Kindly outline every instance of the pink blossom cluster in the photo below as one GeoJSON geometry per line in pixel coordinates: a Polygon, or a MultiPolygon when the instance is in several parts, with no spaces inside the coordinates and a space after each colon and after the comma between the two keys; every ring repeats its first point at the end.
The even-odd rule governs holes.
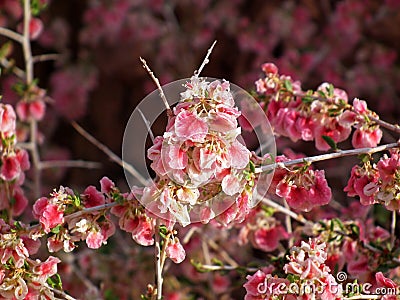
{"type": "MultiPolygon", "coordinates": [[[[381,254],[368,247],[368,245],[373,245],[385,251],[390,251],[390,244],[388,243],[390,239],[390,233],[385,229],[379,226],[375,225],[373,219],[367,219],[366,216],[357,216],[357,212],[353,212],[349,217],[353,220],[344,221],[338,218],[326,219],[321,220],[313,225],[311,229],[304,230],[310,233],[315,238],[327,244],[326,250],[327,256],[325,263],[331,270],[342,271],[346,271],[350,279],[356,279],[362,282],[369,282],[374,283],[373,276],[383,262],[381,254]]],[[[353,205],[351,209],[357,208],[357,206],[353,205]]]]}
{"type": "Polygon", "coordinates": [[[30,259],[30,256],[36,254],[40,246],[40,241],[31,239],[26,233],[27,229],[23,224],[18,222],[18,226],[10,226],[0,219],[0,257],[1,263],[0,272],[0,296],[4,299],[42,299],[43,297],[49,299],[54,299],[54,292],[48,287],[47,282],[49,278],[57,273],[57,264],[61,262],[58,258],[50,256],[44,261],[30,259]]]}
{"type": "Polygon", "coordinates": [[[308,243],[302,241],[299,247],[296,246],[291,248],[290,253],[287,258],[288,262],[284,265],[283,269],[287,276],[286,278],[281,278],[267,274],[259,269],[255,274],[247,276],[247,281],[244,285],[246,292],[245,300],[270,299],[327,299],[332,300],[337,299],[341,299],[342,291],[332,274],[330,269],[324,264],[327,258],[326,248],[326,244],[314,239],[310,239],[308,243]]]}
{"type": "Polygon", "coordinates": [[[332,147],[326,139],[332,140],[335,144],[345,140],[350,136],[353,126],[355,130],[352,138],[352,143],[355,148],[374,147],[378,145],[382,137],[382,133],[379,127],[370,117],[377,117],[377,115],[368,109],[365,101],[354,99],[353,106],[348,103],[348,97],[345,91],[334,87],[330,84],[326,83],[321,84],[316,91],[303,91],[299,81],[294,81],[291,77],[279,74],[276,66],[271,63],[265,63],[262,67],[266,77],[256,81],[257,91],[260,95],[260,101],[265,108],[267,116],[276,134],[288,137],[294,142],[300,139],[306,141],[315,141],[315,145],[318,150],[325,151],[332,147]]]}
{"type": "Polygon", "coordinates": [[[217,214],[213,209],[231,201],[222,211],[226,210],[232,203],[245,207],[251,198],[251,192],[254,185],[254,177],[250,173],[250,152],[238,139],[241,132],[236,119],[241,115],[235,105],[228,81],[217,81],[209,82],[194,75],[186,85],[186,91],[182,93],[180,102],[173,110],[173,114],[170,118],[164,135],[156,138],[153,145],[148,151],[148,156],[152,161],[151,167],[159,177],[158,181],[152,186],[145,188],[141,202],[149,203],[153,200],[157,201],[157,208],[161,214],[168,214],[184,226],[190,223],[190,212],[195,205],[201,204],[201,220],[206,223],[217,214]]]}
{"type": "Polygon", "coordinates": [[[245,221],[242,225],[239,232],[238,241],[239,245],[244,245],[250,242],[253,247],[261,250],[266,252],[270,252],[276,250],[281,244],[280,242],[288,239],[289,235],[284,227],[278,220],[267,211],[262,208],[254,208],[251,212],[247,217],[245,221]]]}
{"type": "MultiPolygon", "coordinates": [[[[75,243],[81,240],[85,240],[88,247],[94,249],[101,247],[101,245],[106,244],[107,240],[115,231],[115,227],[108,214],[97,212],[89,213],[85,213],[85,210],[95,207],[105,205],[106,199],[103,193],[99,191],[93,186],[88,186],[80,196],[74,194],[71,189],[62,187],[57,191],[56,190],[52,193],[50,198],[44,197],[37,200],[33,207],[33,211],[34,217],[38,219],[41,227],[32,231],[31,235],[35,238],[48,234],[47,244],[50,252],[56,252],[62,249],[66,252],[70,252],[76,247],[75,243]]],[[[103,184],[110,179],[102,179],[103,184]]]]}
{"type": "Polygon", "coordinates": [[[16,124],[16,115],[12,106],[7,104],[0,104],[0,133],[1,143],[0,148],[1,154],[0,181],[0,210],[6,210],[11,213],[10,218],[21,215],[28,203],[21,186],[24,182],[25,178],[24,172],[30,168],[29,156],[26,150],[17,147],[16,124]],[[14,198],[14,201],[9,200],[14,198]]]}
{"type": "MultiPolygon", "coordinates": [[[[297,166],[288,168],[285,167],[276,169],[269,191],[285,199],[290,207],[297,210],[308,211],[312,210],[315,207],[328,204],[332,197],[332,193],[326,179],[324,170],[313,170],[310,166],[306,165],[301,167],[297,166]]],[[[276,158],[276,162],[280,163],[290,160],[285,156],[283,155],[276,158]]]]}
{"type": "Polygon", "coordinates": [[[390,210],[398,210],[400,207],[398,196],[399,192],[398,182],[400,174],[400,158],[398,148],[390,151],[389,157],[386,153],[376,164],[371,165],[370,161],[365,162],[362,166],[357,165],[352,168],[351,175],[347,185],[344,190],[350,196],[359,196],[361,204],[366,205],[371,205],[376,203],[380,203],[390,210]]]}

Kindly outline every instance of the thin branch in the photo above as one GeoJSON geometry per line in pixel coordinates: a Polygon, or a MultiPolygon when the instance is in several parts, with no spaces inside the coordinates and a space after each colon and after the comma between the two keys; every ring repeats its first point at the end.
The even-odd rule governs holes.
{"type": "Polygon", "coordinates": [[[346,156],[350,156],[362,154],[371,154],[387,150],[394,148],[399,147],[399,143],[390,143],[392,144],[387,144],[375,147],[354,149],[348,150],[344,150],[332,153],[325,154],[309,157],[291,160],[284,162],[282,162],[266,165],[256,169],[257,173],[269,171],[279,168],[305,163],[310,163],[342,157],[346,156]]]}
{"type": "Polygon", "coordinates": [[[391,231],[391,241],[390,246],[391,244],[391,249],[394,249],[396,238],[396,232],[395,234],[396,228],[396,223],[397,213],[398,212],[394,211],[392,213],[391,231]]]}
{"type": "Polygon", "coordinates": [[[256,272],[260,269],[259,268],[245,267],[240,266],[236,266],[222,265],[224,266],[216,265],[202,264],[201,267],[202,269],[210,271],[230,271],[240,269],[244,269],[249,272],[256,272]]]}
{"type": "Polygon", "coordinates": [[[210,56],[215,45],[217,41],[215,40],[211,46],[208,50],[206,55],[201,65],[198,70],[195,71],[194,74],[197,77],[199,77],[200,73],[201,73],[205,66],[205,65],[209,63],[209,56],[210,56]]]}
{"type": "Polygon", "coordinates": [[[16,32],[6,28],[2,27],[0,27],[0,35],[2,35],[15,41],[21,44],[23,43],[23,35],[20,34],[16,32]]]}
{"type": "Polygon", "coordinates": [[[159,90],[160,96],[167,110],[168,115],[171,115],[172,112],[170,107],[163,90],[158,79],[148,66],[146,61],[141,57],[140,58],[140,59],[143,65],[143,67],[148,73],[156,85],[158,90],[159,90]]]}
{"type": "Polygon", "coordinates": [[[154,135],[151,129],[150,123],[146,118],[143,113],[139,108],[138,111],[142,118],[144,122],[150,136],[152,142],[154,142],[155,137],[154,136],[154,135]]]}
{"type": "Polygon", "coordinates": [[[378,118],[371,116],[369,116],[370,119],[382,127],[383,127],[394,132],[399,133],[400,133],[400,126],[396,124],[396,125],[391,124],[378,118]]]}
{"type": "Polygon", "coordinates": [[[110,149],[100,142],[78,124],[74,121],[70,123],[78,132],[90,142],[103,152],[113,161],[119,165],[138,180],[141,184],[146,185],[148,184],[148,182],[133,166],[128,163],[124,161],[111,151],[110,149]]]}
{"type": "Polygon", "coordinates": [[[309,222],[308,220],[303,217],[303,216],[296,213],[287,208],[286,208],[267,198],[262,198],[261,202],[262,201],[265,204],[277,210],[278,211],[287,215],[301,223],[306,224],[310,223],[309,222]]]}
{"type": "Polygon", "coordinates": [[[55,160],[51,161],[41,161],[39,165],[39,169],[44,170],[42,169],[57,168],[62,168],[60,167],[69,168],[80,168],[93,169],[97,169],[101,168],[102,164],[97,162],[86,161],[82,160],[55,160]]]}
{"type": "Polygon", "coordinates": [[[14,74],[18,77],[22,79],[25,79],[25,72],[21,69],[14,65],[8,60],[6,58],[2,58],[0,61],[0,63],[3,67],[7,69],[11,69],[14,74]]]}
{"type": "MultiPolygon", "coordinates": [[[[286,214],[285,217],[285,221],[287,232],[291,237],[290,238],[288,244],[289,248],[291,248],[293,246],[294,242],[294,237],[292,236],[293,230],[292,226],[291,217],[290,216],[286,214]]],[[[283,199],[284,203],[284,207],[289,210],[290,210],[290,208],[286,200],[287,199],[283,199]]]]}
{"type": "Polygon", "coordinates": [[[162,298],[162,291],[163,279],[162,275],[161,258],[160,238],[159,231],[159,227],[160,225],[158,217],[156,220],[155,237],[155,252],[156,272],[156,277],[157,295],[156,300],[161,300],[162,298]]]}
{"type": "Polygon", "coordinates": [[[60,54],[44,54],[40,55],[34,56],[32,58],[32,62],[35,63],[47,61],[54,60],[58,60],[60,58],[60,54]]]}
{"type": "Polygon", "coordinates": [[[60,295],[61,296],[65,299],[70,300],[76,300],[78,299],[74,298],[67,294],[63,291],[56,289],[52,287],[47,284],[45,284],[46,288],[47,288],[53,292],[60,295]]]}

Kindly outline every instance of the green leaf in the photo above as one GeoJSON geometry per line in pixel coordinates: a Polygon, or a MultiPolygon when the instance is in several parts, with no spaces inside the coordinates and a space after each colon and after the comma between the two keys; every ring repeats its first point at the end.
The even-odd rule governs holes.
{"type": "Polygon", "coordinates": [[[250,167],[250,171],[253,173],[255,173],[255,166],[253,162],[251,160],[249,163],[250,167]]]}
{"type": "Polygon", "coordinates": [[[293,92],[293,87],[291,81],[287,79],[285,79],[284,82],[284,86],[287,91],[292,92],[293,92]]]}
{"type": "Polygon", "coordinates": [[[328,136],[323,135],[322,137],[325,141],[331,148],[331,149],[336,151],[337,149],[338,151],[338,148],[334,140],[328,136]]]}
{"type": "Polygon", "coordinates": [[[11,54],[12,48],[12,44],[10,41],[5,43],[1,46],[0,51],[0,58],[5,58],[11,54]]]}
{"type": "Polygon", "coordinates": [[[301,99],[303,103],[312,103],[315,99],[311,96],[307,95],[303,97],[301,98],[303,99],[301,99]]]}
{"type": "Polygon", "coordinates": [[[56,274],[51,277],[47,279],[47,283],[53,288],[62,290],[62,283],[61,278],[59,274],[56,274]]]}
{"type": "Polygon", "coordinates": [[[333,97],[334,93],[334,86],[331,84],[329,84],[327,88],[328,95],[329,97],[333,97]]]}
{"type": "Polygon", "coordinates": [[[371,159],[371,155],[366,153],[364,154],[362,154],[358,155],[358,158],[364,163],[366,163],[370,161],[371,159]]]}
{"type": "Polygon", "coordinates": [[[57,225],[57,226],[51,229],[51,231],[52,233],[57,234],[59,233],[61,229],[61,225],[57,225]]]}

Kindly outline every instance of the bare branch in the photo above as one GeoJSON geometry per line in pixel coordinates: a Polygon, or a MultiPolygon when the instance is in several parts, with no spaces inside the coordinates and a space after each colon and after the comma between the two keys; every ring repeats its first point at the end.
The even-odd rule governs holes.
{"type": "Polygon", "coordinates": [[[0,35],[2,35],[15,41],[21,44],[23,43],[23,36],[20,34],[16,32],[6,28],[2,27],[0,27],[0,35]]]}
{"type": "Polygon", "coordinates": [[[199,77],[200,74],[204,68],[207,63],[209,63],[209,56],[210,56],[215,45],[217,41],[215,40],[211,46],[208,50],[206,55],[201,65],[198,70],[195,71],[194,74],[197,77],[199,77]]]}
{"type": "Polygon", "coordinates": [[[163,90],[158,79],[148,66],[146,61],[141,57],[140,58],[140,59],[143,65],[143,67],[148,73],[152,79],[155,83],[160,94],[160,96],[162,100],[163,101],[169,115],[170,115],[171,111],[171,109],[168,102],[166,98],[163,90]]]}
{"type": "Polygon", "coordinates": [[[306,163],[310,163],[342,157],[346,156],[350,156],[362,154],[371,154],[387,150],[394,148],[399,147],[399,143],[390,143],[392,144],[387,144],[375,147],[354,149],[348,150],[344,150],[332,153],[325,154],[309,157],[291,160],[284,162],[282,162],[266,165],[256,169],[257,173],[269,171],[277,168],[291,166],[298,164],[306,163]]]}
{"type": "Polygon", "coordinates": [[[138,180],[141,184],[146,185],[148,184],[148,182],[133,166],[128,163],[124,161],[115,154],[106,146],[100,142],[94,137],[80,126],[80,125],[73,121],[71,124],[80,134],[104,153],[113,161],[119,165],[138,180]]]}
{"type": "Polygon", "coordinates": [[[41,161],[39,165],[39,169],[44,170],[42,169],[57,168],[63,167],[70,168],[80,168],[93,169],[97,169],[101,168],[102,164],[97,162],[86,161],[82,160],[54,160],[52,161],[41,161]]]}

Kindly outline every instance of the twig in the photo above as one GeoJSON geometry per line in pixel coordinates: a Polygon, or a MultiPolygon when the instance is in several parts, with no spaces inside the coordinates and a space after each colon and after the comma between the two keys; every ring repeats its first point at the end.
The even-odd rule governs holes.
{"type": "Polygon", "coordinates": [[[21,44],[23,43],[23,39],[24,39],[23,35],[20,34],[15,32],[15,31],[2,27],[0,27],[0,35],[2,35],[15,41],[21,44]]]}
{"type": "Polygon", "coordinates": [[[249,272],[255,272],[259,270],[259,268],[255,268],[238,266],[234,267],[236,266],[222,265],[224,266],[216,265],[211,265],[207,264],[203,265],[202,263],[201,267],[202,269],[212,271],[230,271],[240,269],[244,269],[249,272]]]}
{"type": "Polygon", "coordinates": [[[3,67],[7,69],[11,69],[12,71],[18,78],[25,79],[25,72],[21,69],[14,65],[8,60],[6,58],[2,58],[0,61],[0,63],[3,67]]]}
{"type": "Polygon", "coordinates": [[[131,165],[128,163],[124,161],[111,151],[110,149],[100,142],[84,129],[78,124],[74,121],[72,121],[71,124],[78,132],[90,142],[103,152],[113,161],[119,165],[123,168],[138,180],[141,184],[146,185],[148,184],[147,180],[131,165]]]}
{"type": "Polygon", "coordinates": [[[60,58],[60,54],[44,54],[40,55],[34,56],[32,58],[32,62],[35,63],[47,61],[52,60],[58,60],[60,58]]]}
{"type": "Polygon", "coordinates": [[[399,143],[390,143],[392,144],[387,144],[375,147],[369,148],[363,148],[347,150],[344,150],[332,153],[325,154],[309,157],[291,160],[284,162],[282,162],[266,165],[256,169],[257,173],[269,171],[278,168],[296,165],[296,164],[309,163],[337,158],[346,156],[350,156],[362,154],[372,154],[378,152],[384,151],[392,148],[399,147],[399,143]]]}
{"type": "Polygon", "coordinates": [[[208,50],[206,55],[201,65],[198,70],[195,71],[194,74],[197,77],[199,77],[200,74],[207,63],[209,63],[209,56],[210,56],[215,45],[217,41],[215,40],[211,46],[208,50]]]}
{"type": "Polygon", "coordinates": [[[302,216],[298,214],[297,214],[289,209],[282,206],[267,198],[262,198],[261,202],[262,201],[265,204],[271,207],[276,209],[276,210],[285,214],[296,220],[301,223],[306,224],[307,224],[310,222],[307,220],[302,216]]]}
{"type": "Polygon", "coordinates": [[[156,276],[157,296],[156,300],[161,300],[162,298],[162,289],[163,281],[161,263],[161,255],[160,242],[159,227],[160,225],[158,217],[156,220],[155,237],[155,250],[156,270],[156,276]]]}
{"type": "MultiPolygon", "coordinates": [[[[25,64],[25,81],[28,86],[32,84],[34,76],[31,47],[30,42],[30,32],[29,28],[31,17],[31,13],[30,0],[26,0],[22,3],[24,3],[23,35],[22,43],[22,47],[25,64]]],[[[33,119],[30,122],[30,137],[32,160],[33,164],[34,180],[34,195],[37,199],[40,195],[41,181],[41,171],[39,167],[40,163],[40,158],[37,143],[37,121],[33,119]]]]}
{"type": "Polygon", "coordinates": [[[383,297],[380,295],[355,295],[357,296],[348,297],[344,297],[341,299],[346,300],[356,300],[360,299],[361,300],[363,299],[368,300],[376,299],[380,299],[383,297]]]}
{"type": "MultiPolygon", "coordinates": [[[[290,249],[293,245],[294,241],[294,237],[292,235],[293,230],[292,227],[291,218],[290,216],[286,214],[285,217],[285,221],[287,232],[287,233],[292,236],[289,239],[288,245],[290,249]]],[[[289,210],[291,209],[287,203],[286,199],[283,199],[284,203],[284,207],[289,210]]]]}
{"type": "Polygon", "coordinates": [[[394,249],[396,237],[396,232],[395,234],[396,228],[396,221],[397,213],[398,212],[394,211],[392,213],[391,231],[391,241],[390,246],[391,244],[391,249],[394,249]]]}
{"type": "Polygon", "coordinates": [[[67,294],[63,291],[56,289],[52,287],[47,284],[44,284],[46,287],[47,288],[53,292],[60,295],[61,296],[65,299],[70,300],[76,300],[78,299],[74,298],[67,294]]]}
{"type": "Polygon", "coordinates": [[[151,129],[150,123],[146,118],[141,110],[138,107],[138,111],[142,118],[148,131],[152,142],[154,142],[154,140],[155,138],[153,133],[151,129]]]}
{"type": "Polygon", "coordinates": [[[155,83],[160,94],[160,96],[167,110],[168,115],[170,116],[172,113],[171,109],[165,95],[163,90],[158,79],[148,66],[146,61],[141,57],[140,58],[140,59],[143,65],[143,67],[149,74],[152,79],[155,83]]]}
{"type": "Polygon", "coordinates": [[[217,244],[214,240],[210,239],[209,238],[208,243],[212,249],[218,252],[224,260],[234,267],[238,267],[239,266],[237,262],[232,258],[231,258],[229,254],[217,244]]]}
{"type": "Polygon", "coordinates": [[[400,133],[400,126],[396,124],[396,125],[391,124],[378,118],[371,116],[369,116],[370,119],[382,127],[383,127],[394,132],[399,133],[400,133]]]}
{"type": "Polygon", "coordinates": [[[97,169],[101,168],[102,164],[97,162],[86,161],[80,160],[54,160],[52,161],[41,161],[39,165],[39,169],[44,170],[42,169],[57,168],[63,167],[66,168],[80,168],[93,169],[97,169]]]}

